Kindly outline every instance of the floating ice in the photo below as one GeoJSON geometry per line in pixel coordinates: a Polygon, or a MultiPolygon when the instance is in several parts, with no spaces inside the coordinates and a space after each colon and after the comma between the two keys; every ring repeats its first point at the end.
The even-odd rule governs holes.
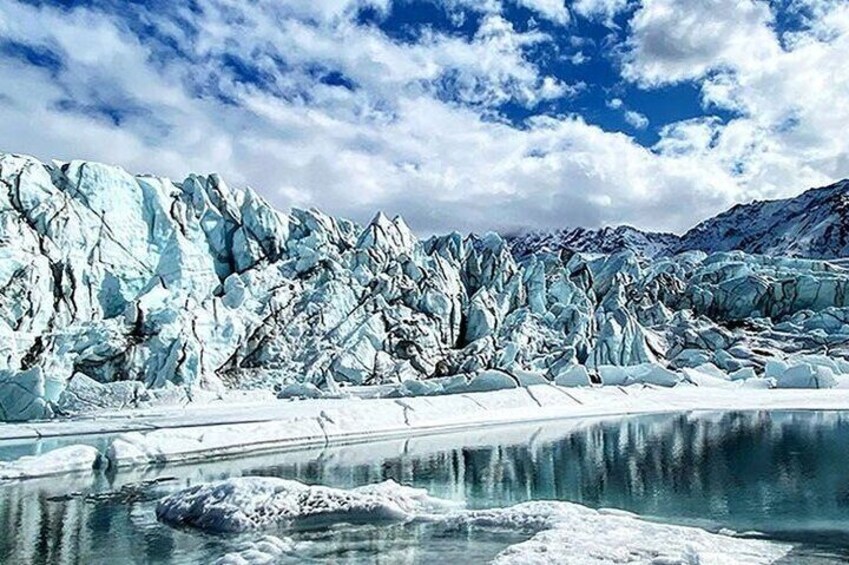
{"type": "Polygon", "coordinates": [[[578,565],[623,563],[644,564],[672,564],[729,565],[733,563],[766,564],[779,560],[789,552],[791,546],[766,541],[746,539],[711,533],[696,528],[668,525],[646,521],[623,511],[598,511],[568,502],[541,501],[524,503],[509,508],[471,511],[452,517],[449,523],[456,528],[474,527],[505,528],[515,531],[539,532],[525,542],[511,546],[500,553],[494,560],[494,564],[573,564],[578,565]]]}
{"type": "Polygon", "coordinates": [[[273,524],[277,525],[300,524],[366,523],[409,520],[419,515],[452,507],[451,503],[430,497],[426,491],[400,485],[392,481],[345,490],[321,486],[309,486],[299,482],[271,477],[245,477],[229,479],[213,483],[192,487],[162,499],[157,505],[156,513],[159,520],[174,526],[186,526],[212,532],[237,532],[259,528],[273,524]]]}
{"type": "MultiPolygon", "coordinates": [[[[711,533],[697,528],[662,524],[644,520],[630,513],[617,510],[595,510],[574,503],[554,501],[535,501],[504,508],[468,511],[439,505],[440,513],[428,516],[443,537],[463,535],[467,529],[511,530],[532,536],[527,541],[507,547],[492,562],[498,564],[598,564],[627,563],[652,565],[673,564],[729,565],[733,563],[768,564],[784,558],[792,548],[786,544],[736,537],[731,532],[711,533]]],[[[236,524],[240,530],[291,520],[293,516],[309,520],[315,517],[322,525],[334,521],[352,521],[369,524],[387,519],[386,509],[358,500],[363,496],[384,496],[394,508],[399,493],[405,488],[390,481],[346,491],[328,488],[284,485],[287,481],[275,479],[275,488],[268,484],[256,489],[248,489],[241,485],[242,492],[235,496],[231,490],[223,491],[225,483],[215,483],[207,487],[196,487],[196,492],[205,492],[205,504],[198,501],[190,502],[189,490],[164,499],[156,512],[163,519],[163,506],[167,505],[170,512],[174,496],[202,509],[191,514],[203,518],[187,524],[212,531],[222,531],[221,523],[236,524]],[[257,516],[246,521],[246,515],[257,516]]],[[[265,536],[223,557],[218,564],[270,563],[284,554],[292,554],[297,550],[291,540],[265,536]]],[[[422,510],[417,502],[411,504],[403,497],[407,510],[389,512],[389,519],[408,519],[422,510]]],[[[172,523],[185,526],[185,520],[172,523]]],[[[260,486],[259,479],[254,479],[254,486],[260,486]]]]}
{"type": "Polygon", "coordinates": [[[215,565],[268,565],[278,562],[282,556],[295,553],[298,549],[298,545],[289,538],[281,538],[271,535],[265,535],[255,541],[247,542],[232,552],[226,554],[212,563],[215,565]]]}

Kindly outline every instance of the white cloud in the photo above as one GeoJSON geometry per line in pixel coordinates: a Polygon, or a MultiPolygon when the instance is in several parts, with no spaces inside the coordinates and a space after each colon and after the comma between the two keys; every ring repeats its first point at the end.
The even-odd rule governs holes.
{"type": "Polygon", "coordinates": [[[688,0],[645,0],[630,22],[631,34],[628,43],[630,47],[624,69],[625,76],[648,86],[699,78],[712,69],[757,65],[759,61],[773,56],[780,48],[771,27],[772,15],[768,3],[758,0],[702,0],[695,2],[688,0]]]}
{"type": "Polygon", "coordinates": [[[649,124],[649,119],[642,113],[629,109],[625,103],[621,98],[616,97],[606,101],[606,106],[613,110],[621,110],[623,118],[628,124],[637,129],[645,129],[649,124]]]}
{"type": "Polygon", "coordinates": [[[568,24],[570,20],[570,14],[565,4],[565,0],[516,0],[517,3],[535,11],[545,18],[562,25],[568,24]]]}
{"type": "Polygon", "coordinates": [[[573,10],[582,16],[593,19],[600,19],[610,24],[612,23],[612,17],[628,8],[629,0],[575,0],[572,6],[573,10]]]}
{"type": "Polygon", "coordinates": [[[624,113],[624,117],[627,123],[637,129],[644,129],[648,126],[649,122],[648,118],[644,115],[638,112],[631,110],[629,110],[624,113]]]}
{"type": "Polygon", "coordinates": [[[572,64],[577,66],[585,63],[589,61],[590,57],[586,56],[582,51],[578,51],[578,52],[571,56],[569,60],[572,64]]]}
{"type": "Polygon", "coordinates": [[[826,1],[794,2],[794,9],[806,12],[803,28],[778,35],[774,27],[774,16],[765,2],[713,0],[693,6],[678,0],[650,0],[635,14],[625,75],[647,87],[688,79],[697,79],[706,107],[732,110],[739,115],[724,126],[710,119],[674,125],[664,130],[658,150],[680,154],[690,142],[695,153],[733,172],[745,198],[788,196],[807,186],[824,184],[849,174],[849,144],[843,130],[849,119],[849,110],[844,102],[849,96],[849,71],[844,63],[849,59],[849,4],[826,1]]]}
{"type": "MultiPolygon", "coordinates": [[[[493,118],[492,107],[506,100],[532,107],[543,100],[572,95],[577,86],[543,75],[524,50],[549,38],[538,32],[520,33],[494,8],[486,13],[480,31],[470,40],[430,32],[414,43],[394,42],[377,29],[355,25],[350,16],[356,3],[245,4],[234,0],[218,0],[191,17],[197,31],[183,30],[168,13],[144,12],[144,19],[180,51],[163,57],[152,40],[140,41],[120,19],[93,10],[35,7],[10,1],[0,4],[0,35],[59,52],[64,62],[60,70],[39,69],[6,56],[0,69],[0,140],[4,150],[33,153],[43,158],[89,158],[120,164],[134,171],[181,177],[190,172],[219,172],[232,184],[253,186],[278,206],[311,205],[365,222],[378,208],[403,215],[423,234],[432,231],[629,223],[646,228],[679,230],[760,189],[776,192],[775,175],[801,163],[793,179],[824,179],[844,141],[836,137],[829,148],[820,137],[795,160],[788,149],[803,146],[802,129],[788,129],[782,145],[769,145],[769,128],[746,117],[726,126],[693,123],[667,128],[657,149],[646,150],[624,134],[606,132],[573,115],[532,119],[520,129],[493,118]],[[222,62],[228,57],[255,68],[262,81],[242,80],[222,62]],[[758,162],[741,182],[734,160],[754,151],[758,162]],[[322,73],[336,71],[354,88],[322,83],[322,73]]],[[[761,76],[730,71],[724,96],[745,108],[766,107],[767,102],[751,90],[775,87],[771,75],[796,69],[801,63],[784,62],[761,76]]],[[[846,74],[829,59],[828,45],[799,41],[797,46],[838,79],[846,74]]],[[[782,99],[799,94],[795,79],[778,90],[782,99]]],[[[832,14],[829,27],[842,30],[840,20],[832,14]]],[[[793,116],[809,119],[804,107],[793,116]]],[[[711,88],[722,90],[712,74],[711,88]]],[[[813,123],[823,125],[827,111],[813,123]]]]}

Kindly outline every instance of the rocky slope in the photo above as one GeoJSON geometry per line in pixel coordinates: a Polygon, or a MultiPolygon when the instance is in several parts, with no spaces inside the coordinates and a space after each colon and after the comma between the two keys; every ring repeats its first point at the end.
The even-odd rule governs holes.
{"type": "Polygon", "coordinates": [[[844,180],[829,186],[809,190],[797,197],[779,200],[761,201],[736,206],[713,218],[706,220],[687,232],[673,251],[680,251],[697,249],[708,252],[742,250],[750,253],[824,259],[849,257],[849,180],[844,180]]]}
{"type": "Polygon", "coordinates": [[[563,249],[573,252],[602,253],[614,253],[628,250],[647,257],[667,256],[686,251],[697,250],[709,253],[738,250],[748,253],[819,259],[849,258],[849,180],[844,180],[829,186],[811,189],[794,198],[755,202],[737,205],[725,212],[702,222],[681,236],[663,233],[644,232],[628,226],[610,227],[594,230],[578,228],[547,232],[531,232],[506,238],[518,258],[541,252],[558,252],[563,249]]]}
{"type": "Polygon", "coordinates": [[[607,366],[653,363],[678,368],[712,363],[729,372],[748,367],[761,372],[770,358],[805,353],[828,353],[820,364],[841,373],[849,334],[849,272],[826,262],[751,256],[738,252],[709,255],[692,252],[649,262],[633,252],[596,256],[536,253],[517,262],[504,239],[495,234],[465,238],[455,233],[420,242],[401,219],[378,215],[365,227],[311,210],[278,213],[252,190],[232,190],[219,177],[193,175],[180,182],[148,176],[133,176],[118,168],[82,161],[49,165],[25,156],[0,155],[0,419],[24,421],[99,403],[117,406],[167,400],[180,402],[229,387],[336,393],[341,385],[412,383],[443,377],[484,382],[589,379],[574,372],[576,363],[589,367],[592,378],[607,366]]]}

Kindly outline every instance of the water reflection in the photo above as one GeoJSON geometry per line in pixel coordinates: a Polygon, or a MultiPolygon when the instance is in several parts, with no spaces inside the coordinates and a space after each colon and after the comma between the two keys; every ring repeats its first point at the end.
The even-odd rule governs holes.
{"type": "MultiPolygon", "coordinates": [[[[157,497],[194,483],[233,475],[262,474],[346,487],[389,479],[426,488],[438,496],[466,501],[469,507],[501,506],[532,499],[561,499],[596,507],[617,507],[671,522],[765,532],[774,537],[849,549],[849,412],[748,412],[715,414],[658,415],[608,421],[566,421],[537,426],[516,426],[485,431],[272,455],[100,477],[48,480],[0,487],[0,561],[5,563],[198,562],[223,554],[241,538],[208,536],[194,532],[174,530],[156,523],[153,510],[157,497]],[[138,482],[168,475],[174,479],[140,486],[138,482]],[[117,496],[85,496],[117,490],[117,496]]],[[[298,532],[294,537],[313,541],[315,558],[333,556],[344,562],[368,562],[377,555],[398,557],[393,562],[425,562],[428,555],[472,552],[482,560],[516,539],[480,535],[478,539],[444,540],[424,526],[400,526],[389,528],[352,528],[332,538],[325,532],[298,532]]]]}

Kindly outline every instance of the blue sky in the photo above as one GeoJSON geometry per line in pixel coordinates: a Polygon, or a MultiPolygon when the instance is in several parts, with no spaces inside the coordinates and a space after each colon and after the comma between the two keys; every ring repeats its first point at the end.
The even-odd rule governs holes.
{"type": "Polygon", "coordinates": [[[190,172],[219,172],[232,186],[250,185],[279,207],[310,206],[365,222],[379,209],[404,216],[418,232],[544,229],[580,225],[590,227],[627,223],[645,229],[680,231],[736,202],[787,196],[849,176],[849,104],[849,2],[829,0],[580,0],[565,3],[557,0],[294,0],[287,2],[204,0],[189,2],[48,2],[7,0],[0,5],[0,150],[33,154],[43,159],[94,159],[179,180],[190,172]]]}

